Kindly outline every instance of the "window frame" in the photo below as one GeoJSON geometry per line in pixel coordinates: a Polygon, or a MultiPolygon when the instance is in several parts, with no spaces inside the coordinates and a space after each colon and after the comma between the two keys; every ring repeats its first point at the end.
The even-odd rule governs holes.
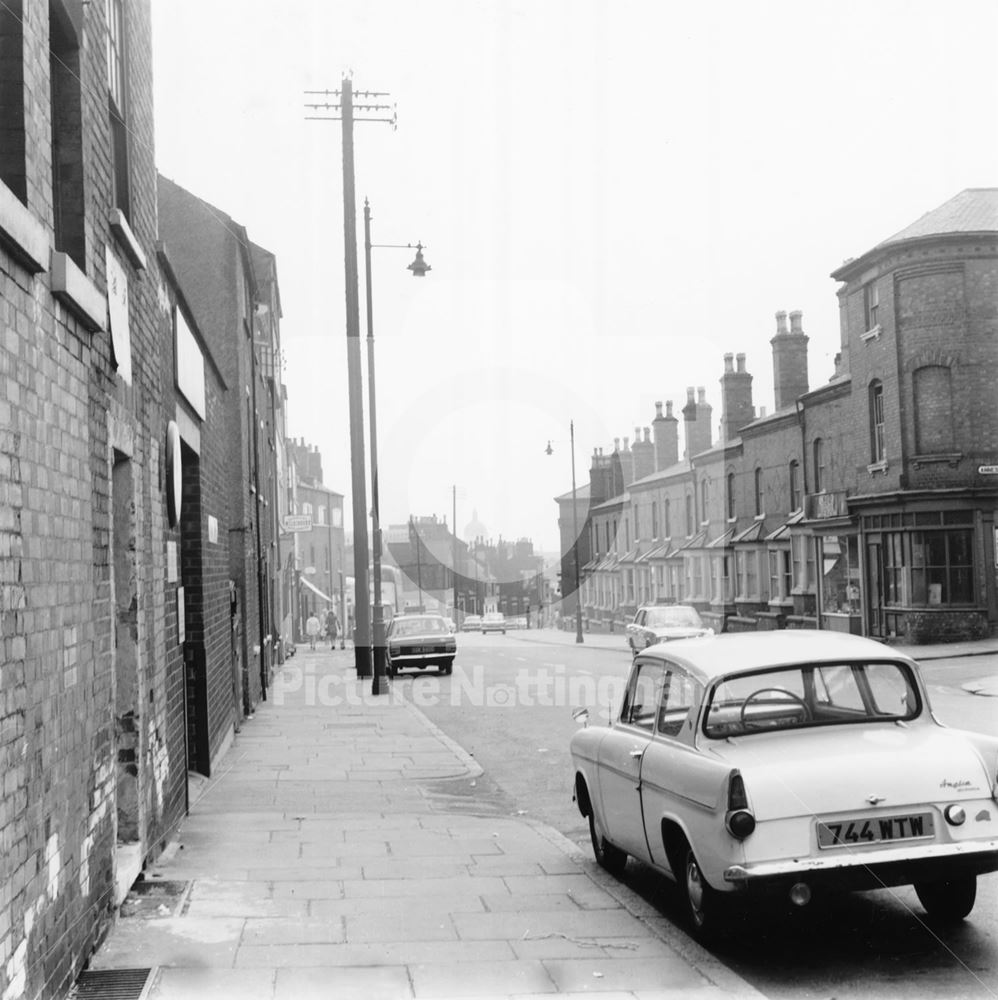
{"type": "Polygon", "coordinates": [[[884,387],[882,381],[878,379],[874,379],[870,382],[868,391],[869,401],[870,447],[871,461],[875,464],[886,461],[884,411],[884,387]]]}

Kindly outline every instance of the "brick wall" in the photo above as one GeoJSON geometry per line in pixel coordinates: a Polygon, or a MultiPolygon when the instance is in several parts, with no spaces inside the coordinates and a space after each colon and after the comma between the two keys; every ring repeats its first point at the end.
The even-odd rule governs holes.
{"type": "MultiPolygon", "coordinates": [[[[90,333],[64,304],[53,298],[47,273],[32,276],[0,250],[0,482],[0,620],[2,624],[0,707],[0,830],[4,875],[0,883],[0,980],[3,998],[64,994],[108,924],[114,900],[117,861],[115,839],[120,790],[117,750],[127,744],[136,776],[133,816],[143,850],[151,850],[146,829],[151,797],[147,760],[155,751],[153,719],[145,707],[148,686],[156,693],[162,654],[162,555],[150,540],[160,509],[157,457],[149,428],[160,419],[158,389],[151,376],[158,362],[153,285],[129,270],[131,342],[135,373],[132,387],[122,386],[113,368],[108,332],[90,333]],[[116,609],[112,531],[112,445],[130,467],[122,507],[134,548],[127,556],[136,573],[116,583],[129,599],[116,609]],[[115,627],[127,627],[134,637],[136,704],[128,733],[116,734],[119,653],[115,627]]],[[[122,253],[107,225],[111,201],[104,47],[79,45],[79,129],[86,138],[75,162],[88,190],[86,221],[77,231],[71,255],[100,294],[105,288],[104,247],[122,253]]],[[[53,242],[55,238],[50,109],[49,4],[41,0],[23,3],[24,57],[21,74],[26,142],[23,191],[16,193],[53,242]]],[[[149,79],[149,6],[147,0],[128,3],[132,104],[134,227],[140,245],[150,249],[155,238],[149,79]]],[[[104,5],[91,3],[82,11],[88,38],[104,37],[104,5]]],[[[0,42],[4,73],[18,56],[0,42]]],[[[64,79],[54,89],[65,98],[64,79]]]]}

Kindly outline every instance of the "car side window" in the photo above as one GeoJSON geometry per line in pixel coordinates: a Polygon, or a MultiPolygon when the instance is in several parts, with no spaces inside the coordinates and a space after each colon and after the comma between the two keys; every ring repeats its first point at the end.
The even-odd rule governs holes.
{"type": "Polygon", "coordinates": [[[666,675],[661,709],[659,713],[657,729],[659,733],[672,737],[678,737],[687,721],[691,712],[702,696],[702,688],[684,671],[674,667],[666,675]]]}
{"type": "Polygon", "coordinates": [[[634,623],[639,626],[643,626],[645,622],[645,611],[639,611],[636,616],[634,623]]]}
{"type": "Polygon", "coordinates": [[[638,665],[633,673],[621,715],[621,721],[627,724],[637,726],[650,732],[655,728],[656,716],[661,701],[665,672],[664,664],[656,662],[646,662],[638,665]]]}

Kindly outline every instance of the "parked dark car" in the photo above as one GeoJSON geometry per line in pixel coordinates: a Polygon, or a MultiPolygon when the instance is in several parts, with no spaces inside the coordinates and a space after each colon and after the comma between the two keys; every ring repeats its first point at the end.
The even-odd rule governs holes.
{"type": "Polygon", "coordinates": [[[444,616],[433,614],[405,615],[394,618],[388,630],[388,671],[390,676],[395,676],[401,668],[414,667],[422,670],[435,665],[441,674],[451,674],[456,651],[456,640],[444,616]]]}

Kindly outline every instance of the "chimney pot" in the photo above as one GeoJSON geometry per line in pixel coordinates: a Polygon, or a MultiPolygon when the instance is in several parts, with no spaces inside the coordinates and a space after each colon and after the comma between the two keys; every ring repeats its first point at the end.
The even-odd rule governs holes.
{"type": "Polygon", "coordinates": [[[697,392],[698,396],[697,401],[699,403],[705,403],[705,387],[698,387],[697,392]]]}
{"type": "Polygon", "coordinates": [[[620,437],[615,437],[614,440],[614,451],[616,452],[620,450],[620,437]]]}
{"type": "Polygon", "coordinates": [[[669,400],[666,404],[666,413],[667,417],[673,417],[673,401],[669,400]]]}
{"type": "Polygon", "coordinates": [[[663,404],[660,400],[655,403],[656,413],[656,419],[662,418],[662,410],[663,404]]]}
{"type": "Polygon", "coordinates": [[[629,437],[625,436],[623,439],[623,450],[626,454],[629,450],[629,437]]]}
{"type": "Polygon", "coordinates": [[[746,369],[745,368],[746,356],[743,352],[736,355],[737,371],[740,373],[744,373],[746,369]]]}
{"type": "Polygon", "coordinates": [[[648,427],[643,428],[644,438],[644,442],[650,442],[651,429],[648,427]]]}
{"type": "Polygon", "coordinates": [[[789,316],[791,325],[791,333],[798,334],[802,333],[802,310],[795,310],[790,312],[789,316]]]}
{"type": "Polygon", "coordinates": [[[687,387],[687,398],[688,402],[695,402],[695,387],[687,387]]]}
{"type": "Polygon", "coordinates": [[[786,311],[781,310],[775,314],[777,323],[777,334],[783,334],[787,333],[787,328],[786,323],[787,315],[786,311]]]}
{"type": "Polygon", "coordinates": [[[729,373],[733,371],[733,353],[725,353],[723,357],[724,363],[724,367],[725,373],[729,373]]]}

